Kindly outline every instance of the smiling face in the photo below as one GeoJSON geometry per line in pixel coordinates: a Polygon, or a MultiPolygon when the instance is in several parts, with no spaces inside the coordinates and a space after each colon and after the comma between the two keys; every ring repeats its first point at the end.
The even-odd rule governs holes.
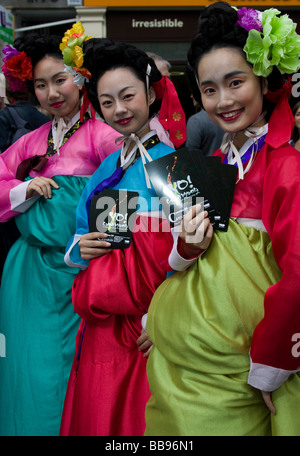
{"type": "Polygon", "coordinates": [[[106,122],[113,128],[122,134],[126,136],[132,133],[137,133],[140,138],[145,134],[150,131],[149,122],[149,107],[155,99],[154,89],[150,87],[148,97],[146,94],[145,84],[137,77],[131,69],[122,67],[107,71],[99,79],[97,85],[97,92],[102,114],[106,122]]]}
{"type": "Polygon", "coordinates": [[[52,57],[46,56],[35,65],[33,74],[34,78],[34,90],[41,106],[50,113],[57,117],[62,117],[70,119],[80,110],[80,95],[79,88],[74,84],[72,75],[65,71],[64,63],[61,59],[52,57]]]}
{"type": "Polygon", "coordinates": [[[236,48],[221,48],[212,50],[207,54],[202,57],[198,65],[198,76],[202,102],[205,109],[210,118],[225,131],[231,133],[240,132],[254,123],[256,127],[265,124],[265,120],[255,123],[261,114],[263,105],[263,95],[267,93],[267,85],[264,79],[261,86],[261,80],[255,75],[243,56],[236,48]]]}

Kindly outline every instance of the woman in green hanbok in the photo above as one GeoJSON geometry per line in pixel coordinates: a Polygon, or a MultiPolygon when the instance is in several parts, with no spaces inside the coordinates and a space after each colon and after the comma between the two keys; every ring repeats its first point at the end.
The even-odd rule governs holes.
{"type": "Polygon", "coordinates": [[[68,267],[64,261],[65,246],[75,229],[75,212],[82,191],[88,179],[106,156],[118,148],[115,143],[117,132],[103,122],[89,117],[86,113],[86,103],[82,102],[82,85],[70,73],[66,72],[59,46],[62,38],[42,37],[35,34],[15,41],[15,48],[7,45],[4,60],[4,70],[11,83],[22,83],[21,78],[30,84],[42,107],[53,115],[53,120],[24,136],[0,156],[0,219],[2,223],[14,216],[21,235],[9,251],[3,272],[0,296],[0,332],[5,338],[5,357],[0,357],[0,434],[5,436],[36,435],[50,436],[59,434],[64,399],[75,348],[75,339],[80,319],[74,312],[71,296],[71,288],[78,269],[68,267]]]}

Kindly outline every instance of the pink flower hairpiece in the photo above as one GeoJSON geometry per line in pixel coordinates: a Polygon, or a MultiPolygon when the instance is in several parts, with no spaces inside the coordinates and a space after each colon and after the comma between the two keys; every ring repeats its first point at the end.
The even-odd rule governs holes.
{"type": "Polygon", "coordinates": [[[263,28],[262,26],[261,17],[259,17],[259,12],[253,9],[248,9],[245,7],[240,8],[242,9],[237,10],[238,18],[238,20],[235,25],[239,25],[245,29],[247,31],[254,29],[260,32],[262,32],[263,28]]]}

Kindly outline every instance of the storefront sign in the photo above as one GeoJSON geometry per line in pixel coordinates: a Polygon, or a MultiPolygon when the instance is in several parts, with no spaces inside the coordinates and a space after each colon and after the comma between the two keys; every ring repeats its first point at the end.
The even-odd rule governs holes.
{"type": "Polygon", "coordinates": [[[11,13],[2,6],[0,4],[0,40],[6,43],[13,44],[13,17],[11,13]]]}
{"type": "Polygon", "coordinates": [[[159,41],[163,40],[174,41],[188,41],[192,38],[197,26],[199,12],[191,11],[144,11],[121,11],[108,9],[106,14],[107,26],[107,36],[112,39],[124,41],[159,41]]]}

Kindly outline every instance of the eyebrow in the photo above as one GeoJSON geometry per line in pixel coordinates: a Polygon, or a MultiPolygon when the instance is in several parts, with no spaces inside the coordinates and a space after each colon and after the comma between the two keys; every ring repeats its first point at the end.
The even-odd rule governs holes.
{"type": "MultiPolygon", "coordinates": [[[[133,86],[127,86],[122,89],[120,91],[121,94],[125,91],[129,89],[131,89],[135,87],[133,86]]],[[[108,97],[112,95],[110,94],[103,93],[99,95],[99,99],[100,98],[104,96],[108,97]]]]}
{"type": "MultiPolygon", "coordinates": [[[[51,77],[51,79],[55,78],[61,75],[65,75],[67,73],[64,71],[60,71],[62,72],[59,72],[51,77]]],[[[34,83],[38,81],[42,81],[45,79],[43,78],[37,78],[35,79],[34,79],[33,83],[34,81],[34,83]]]]}
{"type": "MultiPolygon", "coordinates": [[[[244,74],[246,74],[246,72],[238,70],[237,70],[229,73],[224,76],[224,80],[227,80],[237,75],[244,74]]],[[[201,87],[205,85],[212,84],[213,84],[213,81],[209,80],[205,80],[207,81],[202,81],[200,84],[201,87]]]]}

